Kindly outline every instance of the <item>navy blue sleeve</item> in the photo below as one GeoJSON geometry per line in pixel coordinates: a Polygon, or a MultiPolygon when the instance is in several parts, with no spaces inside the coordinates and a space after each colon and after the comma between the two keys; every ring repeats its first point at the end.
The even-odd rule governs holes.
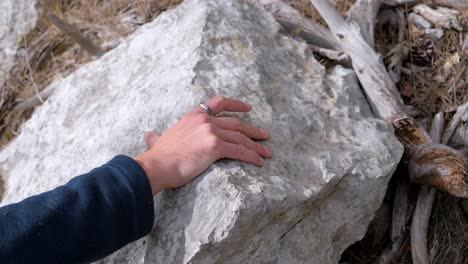
{"type": "Polygon", "coordinates": [[[85,174],[74,178],[66,184],[48,192],[28,198],[18,203],[5,206],[0,208],[0,263],[84,263],[93,261],[106,256],[127,244],[144,236],[151,231],[154,218],[153,199],[149,181],[144,171],[136,161],[126,156],[117,156],[108,163],[85,174]]]}

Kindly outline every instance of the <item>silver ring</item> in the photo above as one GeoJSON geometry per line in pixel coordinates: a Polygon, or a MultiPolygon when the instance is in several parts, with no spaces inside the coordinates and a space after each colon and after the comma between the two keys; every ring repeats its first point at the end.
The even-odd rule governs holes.
{"type": "Polygon", "coordinates": [[[208,115],[213,116],[214,116],[212,109],[208,106],[202,103],[199,105],[199,106],[203,108],[208,115]]]}

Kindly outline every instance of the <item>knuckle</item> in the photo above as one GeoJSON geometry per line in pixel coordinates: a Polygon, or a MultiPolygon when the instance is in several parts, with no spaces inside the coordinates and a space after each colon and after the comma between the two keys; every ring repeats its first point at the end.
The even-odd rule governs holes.
{"type": "Polygon", "coordinates": [[[215,105],[219,105],[217,106],[219,107],[223,105],[225,101],[225,97],[223,96],[218,95],[214,97],[213,96],[213,101],[215,105]]]}

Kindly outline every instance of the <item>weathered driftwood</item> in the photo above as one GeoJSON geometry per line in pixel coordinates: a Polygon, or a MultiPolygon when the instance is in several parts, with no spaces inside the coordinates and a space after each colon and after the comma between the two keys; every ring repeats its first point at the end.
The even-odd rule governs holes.
{"type": "Polygon", "coordinates": [[[408,217],[409,209],[409,198],[410,184],[406,176],[399,178],[395,194],[392,213],[391,239],[392,241],[396,241],[400,238],[405,236],[406,232],[406,225],[408,217]]]}
{"type": "Polygon", "coordinates": [[[250,0],[251,2],[258,3],[271,13],[280,24],[288,31],[298,35],[312,45],[323,48],[333,50],[338,50],[338,43],[337,41],[328,29],[301,15],[301,13],[293,7],[281,0],[250,0]]]}
{"type": "Polygon", "coordinates": [[[453,29],[461,31],[463,29],[458,15],[460,14],[459,11],[443,7],[438,7],[434,9],[429,6],[425,4],[420,4],[412,8],[415,12],[420,15],[432,23],[438,26],[442,27],[446,29],[453,29]]]}
{"type": "MultiPolygon", "coordinates": [[[[417,201],[415,210],[413,215],[410,235],[411,241],[411,250],[413,263],[418,264],[429,264],[429,257],[427,249],[427,231],[431,212],[435,197],[436,191],[435,189],[428,186],[423,185],[420,190],[417,201]]],[[[444,124],[444,115],[440,112],[434,116],[431,126],[430,135],[434,142],[438,143],[440,142],[444,124]]]]}
{"type": "Polygon", "coordinates": [[[355,23],[359,26],[360,30],[362,36],[371,47],[374,47],[374,30],[376,18],[383,0],[359,0],[349,9],[348,16],[347,20],[355,23]]]}
{"type": "Polygon", "coordinates": [[[81,49],[82,48],[92,56],[95,57],[100,57],[106,52],[93,43],[89,38],[84,35],[77,29],[60,18],[53,14],[46,12],[44,14],[46,18],[48,18],[54,25],[80,45],[81,49]]]}
{"type": "Polygon", "coordinates": [[[351,58],[353,67],[359,79],[374,113],[394,126],[398,137],[405,147],[405,152],[409,159],[414,159],[410,168],[411,181],[426,184],[459,197],[468,197],[468,189],[464,183],[465,174],[464,159],[458,152],[446,146],[434,143],[424,129],[412,118],[406,113],[397,89],[378,54],[372,49],[361,35],[359,27],[351,21],[345,21],[329,1],[325,0],[310,0],[328,25],[331,31],[339,41],[339,48],[351,58]]]}

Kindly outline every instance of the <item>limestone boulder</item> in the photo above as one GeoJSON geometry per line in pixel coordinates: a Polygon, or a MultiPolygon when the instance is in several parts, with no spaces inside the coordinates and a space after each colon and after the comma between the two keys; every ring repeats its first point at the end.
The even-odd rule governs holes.
{"type": "Polygon", "coordinates": [[[383,198],[390,178],[400,160],[403,150],[389,125],[374,117],[352,71],[339,67],[327,69],[317,62],[306,45],[281,34],[280,27],[270,14],[260,8],[236,0],[186,0],[176,8],[165,12],[154,21],[142,27],[119,46],[99,59],[84,66],[66,78],[52,83],[56,91],[45,104],[37,109],[16,140],[0,152],[0,167],[7,177],[8,185],[4,205],[53,188],[107,161],[117,154],[135,155],[145,150],[142,133],[150,128],[162,132],[176,122],[182,115],[210,97],[218,94],[247,101],[254,106],[251,113],[236,116],[257,125],[271,129],[271,139],[266,142],[274,151],[274,157],[262,168],[232,160],[218,161],[193,182],[180,189],[166,191],[155,197],[155,227],[148,236],[103,259],[101,263],[336,263],[344,249],[361,238],[383,198]]]}

